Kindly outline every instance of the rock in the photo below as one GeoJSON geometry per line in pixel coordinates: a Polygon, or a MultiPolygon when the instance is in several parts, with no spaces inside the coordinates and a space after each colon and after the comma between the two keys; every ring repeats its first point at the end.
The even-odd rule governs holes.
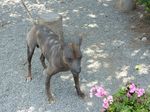
{"type": "Polygon", "coordinates": [[[134,0],[116,0],[115,3],[115,7],[119,10],[125,12],[127,12],[132,10],[136,8],[136,4],[134,0]]]}
{"type": "Polygon", "coordinates": [[[86,79],[81,79],[81,82],[85,83],[88,82],[86,79]]]}
{"type": "Polygon", "coordinates": [[[131,25],[131,29],[134,30],[136,27],[133,25],[131,25]]]}
{"type": "Polygon", "coordinates": [[[63,37],[63,29],[62,20],[62,16],[56,13],[52,12],[50,12],[46,13],[38,14],[40,15],[36,18],[39,18],[37,19],[39,24],[43,24],[49,27],[52,31],[58,35],[60,40],[64,40],[63,37]]]}
{"type": "Polygon", "coordinates": [[[147,37],[142,37],[141,41],[142,40],[143,41],[147,41],[147,37]]]}

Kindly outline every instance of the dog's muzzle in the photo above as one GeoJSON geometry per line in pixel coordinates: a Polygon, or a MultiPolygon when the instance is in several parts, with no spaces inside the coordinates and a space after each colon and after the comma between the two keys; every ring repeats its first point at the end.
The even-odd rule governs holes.
{"type": "Polygon", "coordinates": [[[81,72],[81,67],[77,68],[79,69],[73,69],[71,70],[72,74],[77,75],[81,72]]]}

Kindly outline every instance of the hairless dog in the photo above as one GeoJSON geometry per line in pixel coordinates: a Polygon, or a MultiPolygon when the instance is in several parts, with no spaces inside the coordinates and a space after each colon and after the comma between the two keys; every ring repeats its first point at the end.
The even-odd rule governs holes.
{"type": "Polygon", "coordinates": [[[54,32],[44,25],[42,25],[34,24],[30,31],[28,32],[27,37],[27,53],[28,71],[27,80],[31,80],[32,79],[31,70],[31,61],[35,48],[40,48],[41,52],[41,56],[40,57],[41,63],[44,68],[47,75],[46,78],[45,86],[46,90],[46,95],[47,93],[49,103],[50,103],[54,100],[51,93],[50,86],[50,81],[52,76],[59,72],[66,71],[72,71],[70,72],[74,75],[73,76],[77,93],[80,97],[84,98],[85,94],[81,91],[79,81],[79,74],[81,71],[81,64],[82,54],[80,48],[82,41],[82,37],[80,36],[76,37],[74,41],[65,43],[59,39],[58,34],[57,36],[54,32]],[[45,62],[45,58],[48,62],[47,66],[45,63],[45,62]]]}

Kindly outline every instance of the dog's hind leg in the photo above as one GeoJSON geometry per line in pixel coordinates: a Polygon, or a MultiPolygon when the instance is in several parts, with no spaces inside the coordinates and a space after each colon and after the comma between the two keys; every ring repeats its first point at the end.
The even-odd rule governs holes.
{"type": "Polygon", "coordinates": [[[54,99],[51,92],[51,84],[50,84],[52,76],[59,72],[58,70],[49,66],[48,66],[46,70],[47,75],[46,78],[45,86],[46,92],[48,99],[48,100],[50,104],[54,102],[54,99]]]}
{"type": "Polygon", "coordinates": [[[45,70],[47,67],[45,63],[45,56],[42,54],[41,53],[40,60],[42,65],[45,70]]]}
{"type": "Polygon", "coordinates": [[[32,58],[35,48],[36,47],[30,48],[27,44],[27,58],[28,68],[28,72],[26,80],[28,81],[32,80],[31,66],[31,62],[32,58]]]}

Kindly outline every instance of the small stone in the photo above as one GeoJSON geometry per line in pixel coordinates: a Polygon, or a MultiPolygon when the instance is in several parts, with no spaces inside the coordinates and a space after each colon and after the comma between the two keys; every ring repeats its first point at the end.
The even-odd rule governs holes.
{"type": "Polygon", "coordinates": [[[147,34],[145,33],[141,34],[144,36],[147,34]]]}
{"type": "Polygon", "coordinates": [[[147,41],[147,37],[144,37],[140,40],[144,41],[147,41]]]}
{"type": "Polygon", "coordinates": [[[143,18],[143,14],[140,14],[140,19],[142,19],[143,18]]]}
{"type": "Polygon", "coordinates": [[[34,107],[30,107],[28,111],[28,112],[32,112],[36,109],[34,107]]]}
{"type": "Polygon", "coordinates": [[[82,79],[81,82],[85,83],[88,82],[86,79],[82,79]]]}
{"type": "Polygon", "coordinates": [[[131,29],[135,29],[135,26],[133,25],[132,24],[131,29]]]}

